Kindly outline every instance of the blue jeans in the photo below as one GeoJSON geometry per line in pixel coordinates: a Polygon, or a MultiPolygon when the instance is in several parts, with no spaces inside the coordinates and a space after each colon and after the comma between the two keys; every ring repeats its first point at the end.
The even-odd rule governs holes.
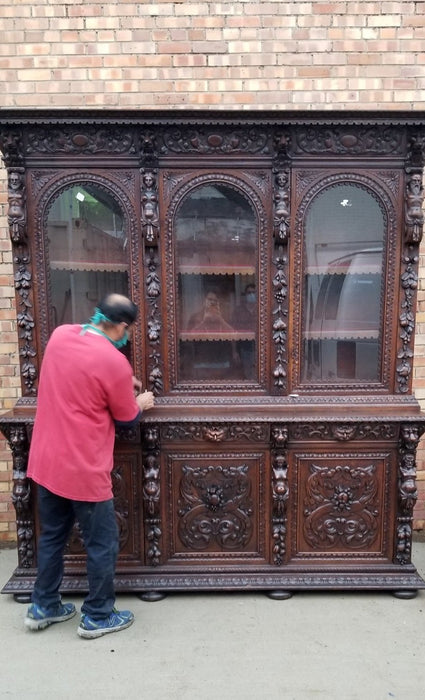
{"type": "Polygon", "coordinates": [[[42,486],[38,486],[38,507],[41,530],[37,551],[37,576],[32,595],[32,602],[47,608],[55,607],[61,600],[59,591],[64,571],[63,553],[74,523],[77,519],[81,529],[87,555],[87,572],[89,591],[80,610],[94,619],[106,618],[111,612],[115,601],[114,580],[116,560],[118,553],[118,530],[113,503],[113,499],[100,502],[92,502],[76,501],[57,496],[42,486]]]}

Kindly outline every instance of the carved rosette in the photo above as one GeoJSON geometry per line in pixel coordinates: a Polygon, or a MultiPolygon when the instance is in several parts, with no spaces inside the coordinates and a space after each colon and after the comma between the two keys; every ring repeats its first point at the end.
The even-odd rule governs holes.
{"type": "Polygon", "coordinates": [[[272,499],[273,503],[272,518],[272,532],[273,544],[272,548],[273,560],[276,565],[281,565],[284,561],[286,550],[287,518],[287,510],[289,495],[288,475],[287,452],[288,430],[286,426],[280,425],[272,426],[271,433],[272,479],[272,499]]]}
{"type": "Polygon", "coordinates": [[[401,430],[399,445],[398,482],[398,504],[395,557],[396,561],[401,564],[408,564],[411,560],[411,551],[413,510],[417,499],[416,478],[416,449],[425,427],[417,424],[403,424],[401,430]]]}
{"type": "Polygon", "coordinates": [[[324,466],[312,464],[306,486],[306,494],[304,502],[304,520],[303,531],[306,542],[315,550],[324,550],[341,547],[346,550],[366,549],[374,542],[379,532],[380,515],[379,511],[378,482],[376,467],[372,464],[363,467],[346,465],[324,466]]]}
{"type": "Polygon", "coordinates": [[[222,550],[244,549],[249,543],[253,530],[253,507],[250,482],[247,465],[242,464],[237,466],[215,465],[194,467],[186,465],[182,466],[182,476],[179,489],[178,512],[179,517],[178,530],[180,540],[186,548],[199,551],[215,546],[222,550]]]}
{"type": "Polygon", "coordinates": [[[160,473],[159,450],[160,446],[159,431],[158,427],[153,425],[145,425],[143,429],[143,466],[142,491],[144,514],[144,523],[146,550],[145,555],[146,563],[152,566],[160,565],[162,528],[160,510],[160,473]]]}
{"type": "Polygon", "coordinates": [[[5,436],[12,453],[13,461],[13,479],[12,502],[16,512],[17,541],[19,566],[26,568],[35,567],[35,526],[32,499],[31,483],[27,476],[29,445],[27,430],[24,424],[11,424],[2,424],[2,431],[5,436]]]}

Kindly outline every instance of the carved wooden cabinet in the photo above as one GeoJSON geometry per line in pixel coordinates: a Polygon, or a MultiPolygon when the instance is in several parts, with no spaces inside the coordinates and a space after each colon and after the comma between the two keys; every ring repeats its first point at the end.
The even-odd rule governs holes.
{"type": "MultiPolygon", "coordinates": [[[[113,481],[120,540],[117,591],[135,591],[151,601],[170,591],[258,589],[283,598],[300,589],[386,589],[406,598],[425,586],[411,561],[412,515],[417,496],[415,454],[425,421],[411,390],[419,249],[422,227],[425,116],[415,113],[254,113],[44,112],[4,111],[0,116],[0,145],[8,172],[9,222],[13,252],[22,392],[14,410],[0,418],[14,461],[13,503],[16,509],[19,565],[2,591],[26,599],[36,574],[38,526],[34,487],[25,476],[43,351],[55,325],[86,321],[98,299],[108,290],[130,294],[141,310],[128,356],[136,373],[156,396],[156,408],[146,415],[137,430],[117,434],[113,481]]],[[[63,591],[85,591],[84,548],[77,524],[68,543],[63,591]]]]}

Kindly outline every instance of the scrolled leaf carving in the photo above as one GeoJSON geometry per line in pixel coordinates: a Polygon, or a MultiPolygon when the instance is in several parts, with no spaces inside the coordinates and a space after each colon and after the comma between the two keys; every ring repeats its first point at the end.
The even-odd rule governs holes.
{"type": "Polygon", "coordinates": [[[315,550],[326,550],[340,547],[347,550],[367,549],[375,540],[379,531],[378,481],[374,464],[363,467],[351,467],[347,465],[329,466],[321,466],[312,464],[310,469],[311,473],[307,480],[304,507],[304,522],[303,529],[305,540],[315,550]]]}
{"type": "Polygon", "coordinates": [[[186,128],[182,126],[167,131],[162,135],[163,143],[161,150],[164,153],[170,152],[175,153],[198,153],[204,155],[218,153],[229,155],[235,153],[248,153],[252,154],[269,153],[271,149],[271,135],[267,132],[261,131],[256,128],[245,128],[213,127],[186,128]]]}
{"type": "Polygon", "coordinates": [[[227,550],[244,549],[251,539],[253,528],[253,507],[251,495],[251,486],[246,465],[193,467],[184,464],[182,471],[182,477],[180,482],[179,515],[178,533],[182,544],[189,549],[204,550],[212,546],[227,550]]]}
{"type": "Polygon", "coordinates": [[[398,129],[391,126],[386,127],[378,126],[355,126],[344,125],[340,126],[323,126],[301,128],[296,131],[295,137],[294,151],[312,154],[319,154],[330,153],[339,155],[362,154],[366,155],[375,154],[401,154],[403,146],[402,137],[398,129]]]}

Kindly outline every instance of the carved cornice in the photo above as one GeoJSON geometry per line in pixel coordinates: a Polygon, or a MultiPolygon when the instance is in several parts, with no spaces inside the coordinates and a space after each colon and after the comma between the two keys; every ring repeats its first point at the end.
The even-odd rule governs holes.
{"type": "Polygon", "coordinates": [[[312,110],[307,112],[298,110],[254,110],[248,111],[185,109],[178,110],[156,109],[145,110],[131,109],[127,110],[119,109],[12,109],[1,109],[0,118],[0,125],[9,125],[13,126],[35,124],[55,125],[76,124],[93,125],[97,124],[120,125],[138,125],[145,123],[150,125],[183,124],[187,125],[198,124],[253,124],[264,123],[280,126],[291,124],[299,125],[372,126],[394,126],[425,127],[425,110],[398,111],[390,110],[331,110],[312,110]]]}
{"type": "MultiPolygon", "coordinates": [[[[0,149],[5,155],[6,165],[20,165],[23,155],[31,159],[49,156],[93,156],[98,157],[115,156],[146,159],[150,154],[155,158],[170,155],[236,156],[242,154],[272,158],[282,149],[282,129],[286,132],[288,156],[296,157],[305,155],[339,157],[352,156],[405,157],[407,149],[407,129],[413,130],[416,144],[425,136],[425,116],[423,112],[398,114],[381,112],[335,113],[317,112],[305,114],[298,112],[255,112],[245,113],[189,111],[118,111],[58,110],[54,113],[45,111],[3,110],[0,116],[0,149]],[[20,144],[22,126],[26,129],[24,144],[20,144]]],[[[410,153],[416,149],[410,144],[410,153]]]]}

